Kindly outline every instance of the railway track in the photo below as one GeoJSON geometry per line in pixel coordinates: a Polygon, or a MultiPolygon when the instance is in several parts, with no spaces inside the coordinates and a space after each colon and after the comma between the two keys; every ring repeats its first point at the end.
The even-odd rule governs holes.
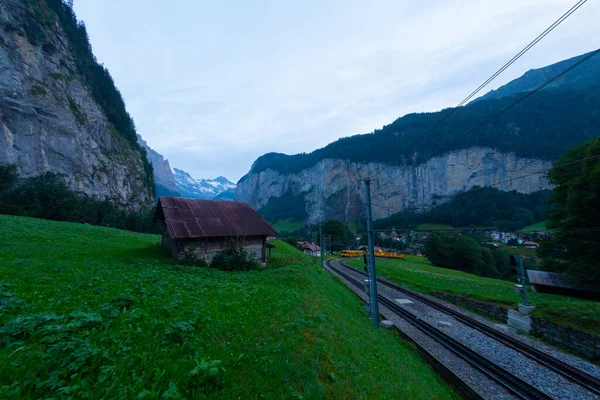
{"type": "MultiPolygon", "coordinates": [[[[504,368],[489,360],[430,324],[404,309],[386,297],[379,295],[378,300],[381,304],[397,315],[446,348],[451,352],[468,363],[491,379],[507,389],[511,393],[518,398],[523,399],[551,399],[551,397],[536,387],[523,380],[504,368]]],[[[328,268],[346,280],[351,284],[361,290],[364,290],[364,285],[361,281],[345,271],[333,265],[332,260],[328,260],[326,264],[328,268]]],[[[342,266],[349,269],[361,276],[365,276],[365,274],[350,267],[342,266]]],[[[569,379],[571,379],[569,375],[563,375],[569,379]]],[[[382,285],[389,282],[381,281],[382,285]]],[[[543,354],[549,358],[553,357],[543,354]]],[[[408,293],[405,289],[403,292],[408,293]]],[[[562,363],[558,360],[555,361],[562,363]]]]}
{"type": "MultiPolygon", "coordinates": [[[[392,282],[382,279],[378,279],[378,283],[408,295],[427,305],[453,317],[457,320],[470,327],[479,331],[505,345],[519,352],[529,358],[555,372],[576,383],[597,396],[600,396],[600,379],[599,379],[548,354],[530,346],[510,336],[453,309],[428,298],[425,296],[410,290],[404,288],[392,282]]],[[[367,275],[363,272],[348,266],[341,262],[340,265],[357,273],[362,276],[367,275]]]]}

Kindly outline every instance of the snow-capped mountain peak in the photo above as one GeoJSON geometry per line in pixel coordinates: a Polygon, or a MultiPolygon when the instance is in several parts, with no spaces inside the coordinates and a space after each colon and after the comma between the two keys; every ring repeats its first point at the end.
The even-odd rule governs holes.
{"type": "Polygon", "coordinates": [[[225,192],[233,193],[233,189],[235,189],[236,185],[224,177],[220,176],[214,179],[195,179],[188,173],[182,170],[175,168],[173,168],[176,185],[180,194],[185,197],[205,199],[213,199],[219,196],[219,198],[228,198],[231,196],[221,195],[225,192]]]}

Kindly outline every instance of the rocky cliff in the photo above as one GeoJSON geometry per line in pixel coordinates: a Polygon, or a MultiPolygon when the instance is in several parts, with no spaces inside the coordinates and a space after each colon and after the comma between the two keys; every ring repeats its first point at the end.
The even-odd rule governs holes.
{"type": "Polygon", "coordinates": [[[49,171],[62,174],[70,188],[78,193],[99,199],[109,199],[123,208],[136,209],[153,202],[152,179],[144,165],[143,153],[138,146],[125,139],[107,119],[107,113],[97,104],[77,67],[72,52],[72,46],[58,18],[45,1],[1,0],[0,10],[0,164],[15,164],[21,176],[30,177],[49,171]]]}
{"type": "Polygon", "coordinates": [[[148,161],[150,162],[153,168],[154,180],[156,187],[157,195],[165,195],[178,196],[179,194],[176,180],[168,160],[162,155],[150,148],[140,135],[137,135],[138,142],[146,151],[148,161]]]}
{"type": "MultiPolygon", "coordinates": [[[[236,199],[249,203],[255,209],[267,207],[269,203],[282,198],[291,203],[298,204],[293,198],[303,197],[305,208],[302,212],[311,224],[330,217],[349,222],[364,213],[364,186],[359,187],[360,180],[367,178],[378,179],[380,183],[373,183],[372,190],[373,213],[376,220],[407,209],[423,210],[447,200],[450,196],[476,186],[484,186],[526,175],[548,168],[553,164],[549,161],[519,157],[512,153],[504,153],[486,147],[472,147],[467,149],[449,152],[415,166],[400,166],[374,162],[363,163],[334,159],[325,159],[299,172],[284,174],[268,168],[255,174],[252,169],[237,185],[236,199]]],[[[524,194],[550,188],[543,175],[536,174],[496,186],[500,190],[515,190],[524,194]]]]}

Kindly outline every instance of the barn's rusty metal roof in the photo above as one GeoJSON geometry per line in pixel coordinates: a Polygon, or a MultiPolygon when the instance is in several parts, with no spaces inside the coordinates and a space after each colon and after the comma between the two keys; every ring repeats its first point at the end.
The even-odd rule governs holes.
{"type": "Polygon", "coordinates": [[[155,219],[164,220],[169,237],[181,239],[188,238],[195,238],[239,236],[262,236],[277,235],[276,231],[257,213],[245,203],[240,202],[192,199],[165,196],[159,198],[156,210],[155,219]]]}
{"type": "Polygon", "coordinates": [[[583,291],[596,292],[600,292],[600,288],[593,286],[570,281],[566,275],[547,271],[527,270],[528,279],[531,284],[536,285],[583,291]]]}

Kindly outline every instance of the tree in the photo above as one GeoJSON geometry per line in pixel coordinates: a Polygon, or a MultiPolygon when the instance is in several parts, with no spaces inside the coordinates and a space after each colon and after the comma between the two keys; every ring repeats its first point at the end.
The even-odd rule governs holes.
{"type": "Polygon", "coordinates": [[[461,235],[454,244],[451,257],[451,268],[460,270],[477,275],[482,275],[485,269],[485,265],[481,258],[481,247],[471,238],[465,235],[461,235]]]}
{"type": "Polygon", "coordinates": [[[547,264],[556,269],[565,271],[574,278],[589,283],[600,284],[600,233],[598,229],[600,225],[600,136],[586,144],[569,149],[556,163],[548,175],[549,182],[556,186],[551,195],[549,201],[550,209],[547,213],[548,227],[555,230],[553,236],[542,244],[540,253],[545,259],[547,264]],[[580,162],[574,162],[582,159],[588,160],[580,162]]]}
{"type": "Polygon", "coordinates": [[[425,254],[431,263],[438,266],[449,266],[449,261],[452,247],[450,243],[450,239],[446,233],[440,232],[435,232],[427,237],[424,247],[425,254]]]}
{"type": "Polygon", "coordinates": [[[322,231],[324,238],[331,239],[331,251],[339,251],[345,248],[350,245],[353,245],[355,241],[354,236],[347,226],[343,223],[339,221],[335,220],[327,220],[322,226],[322,231]]]}
{"type": "Polygon", "coordinates": [[[516,238],[512,238],[508,240],[507,244],[510,246],[518,246],[518,244],[519,244],[517,239],[516,238]]]}
{"type": "Polygon", "coordinates": [[[430,234],[425,243],[425,253],[429,261],[433,264],[440,267],[454,269],[482,276],[506,279],[510,277],[511,269],[507,253],[499,249],[492,249],[479,245],[477,241],[467,235],[455,236],[451,236],[445,233],[437,232],[430,234]]]}

